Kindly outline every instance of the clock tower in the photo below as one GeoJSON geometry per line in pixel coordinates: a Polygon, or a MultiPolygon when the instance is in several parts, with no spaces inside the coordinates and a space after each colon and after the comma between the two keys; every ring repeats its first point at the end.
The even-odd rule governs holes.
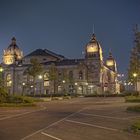
{"type": "Polygon", "coordinates": [[[98,86],[100,82],[101,77],[100,79],[101,74],[99,73],[101,73],[101,69],[103,65],[103,60],[102,49],[99,42],[97,40],[95,34],[93,34],[90,41],[87,44],[85,48],[85,59],[86,63],[85,61],[87,68],[88,78],[88,82],[92,84],[94,84],[98,86]]]}

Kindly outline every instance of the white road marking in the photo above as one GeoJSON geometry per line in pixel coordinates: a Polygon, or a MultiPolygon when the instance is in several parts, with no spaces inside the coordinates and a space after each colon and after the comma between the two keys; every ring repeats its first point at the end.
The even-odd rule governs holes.
{"type": "Polygon", "coordinates": [[[47,109],[46,108],[45,106],[43,109],[38,110],[29,112],[25,112],[20,114],[12,115],[6,117],[0,118],[0,121],[3,120],[12,118],[21,116],[32,113],[37,112],[43,110],[47,109]]]}
{"type": "Polygon", "coordinates": [[[65,121],[78,124],[89,126],[98,128],[112,131],[120,131],[120,130],[112,128],[101,126],[87,123],[77,121],[69,120],[68,119],[66,120],[65,121]]]}
{"type": "Polygon", "coordinates": [[[88,116],[99,117],[111,119],[117,119],[122,120],[126,120],[128,118],[124,118],[114,117],[108,116],[95,114],[83,113],[79,113],[79,114],[88,116]]]}
{"type": "Polygon", "coordinates": [[[109,115],[116,113],[122,112],[122,110],[120,111],[121,110],[117,111],[113,111],[109,113],[106,114],[109,115]]]}
{"type": "Polygon", "coordinates": [[[61,122],[74,115],[84,110],[85,110],[86,106],[85,108],[83,108],[79,110],[78,111],[71,114],[61,119],[60,120],[53,123],[39,130],[34,132],[34,133],[28,135],[21,139],[21,140],[25,140],[34,135],[41,132],[42,131],[46,130],[44,129],[48,129],[48,128],[53,126],[61,122]]]}
{"type": "Polygon", "coordinates": [[[61,139],[56,137],[48,134],[44,132],[41,132],[41,134],[42,134],[49,137],[54,139],[57,140],[63,140],[61,139]]]}

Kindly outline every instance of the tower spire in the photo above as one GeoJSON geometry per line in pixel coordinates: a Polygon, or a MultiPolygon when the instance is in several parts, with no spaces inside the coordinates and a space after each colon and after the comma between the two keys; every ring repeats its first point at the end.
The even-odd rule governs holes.
{"type": "Polygon", "coordinates": [[[110,47],[109,52],[109,58],[113,58],[112,52],[110,47]]]}
{"type": "Polygon", "coordinates": [[[12,40],[12,45],[16,45],[16,38],[14,37],[10,40],[12,40]]]}
{"type": "Polygon", "coordinates": [[[95,34],[95,27],[93,23],[92,34],[95,34]]]}

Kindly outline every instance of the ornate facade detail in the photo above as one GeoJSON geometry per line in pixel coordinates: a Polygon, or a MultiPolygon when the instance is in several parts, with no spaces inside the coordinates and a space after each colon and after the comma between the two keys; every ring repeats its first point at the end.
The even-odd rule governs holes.
{"type": "Polygon", "coordinates": [[[7,65],[13,64],[16,62],[14,61],[18,61],[22,60],[23,56],[23,53],[17,45],[16,42],[16,38],[14,37],[13,36],[11,44],[8,46],[8,48],[4,50],[3,55],[3,63],[7,65]]]}

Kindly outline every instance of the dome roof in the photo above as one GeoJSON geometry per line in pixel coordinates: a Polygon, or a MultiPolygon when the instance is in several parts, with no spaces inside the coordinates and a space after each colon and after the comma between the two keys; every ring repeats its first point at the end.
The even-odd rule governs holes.
{"type": "Polygon", "coordinates": [[[106,65],[109,66],[114,66],[115,64],[116,63],[114,58],[113,57],[111,52],[109,52],[109,55],[106,61],[106,65]]]}
{"type": "Polygon", "coordinates": [[[101,48],[100,45],[96,39],[96,38],[95,34],[93,34],[89,43],[87,44],[86,49],[88,53],[91,53],[98,52],[100,49],[101,48]]]}
{"type": "Polygon", "coordinates": [[[22,59],[23,55],[22,51],[20,49],[16,43],[16,38],[14,37],[11,39],[11,43],[5,51],[4,49],[4,56],[12,56],[17,60],[18,60],[22,59]]]}
{"type": "Polygon", "coordinates": [[[8,46],[7,50],[11,50],[9,51],[14,50],[20,50],[16,43],[16,38],[14,37],[10,40],[12,41],[10,45],[8,46]]]}

